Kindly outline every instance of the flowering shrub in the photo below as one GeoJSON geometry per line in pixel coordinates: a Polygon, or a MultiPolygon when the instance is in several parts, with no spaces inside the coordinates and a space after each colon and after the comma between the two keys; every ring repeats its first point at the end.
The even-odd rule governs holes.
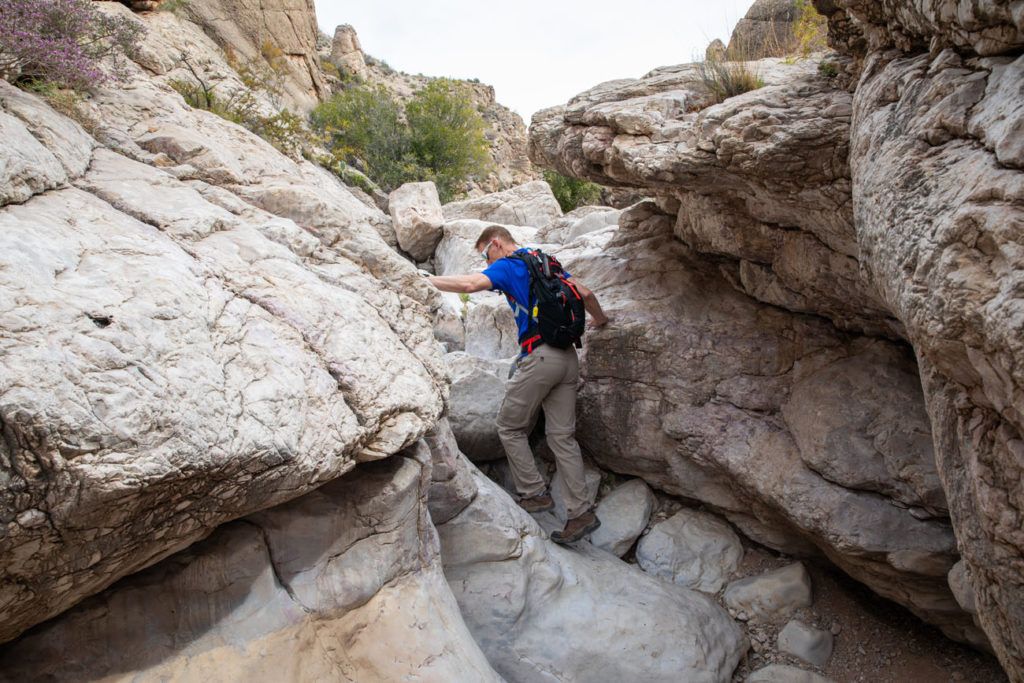
{"type": "Polygon", "coordinates": [[[126,18],[109,16],[97,10],[90,0],[0,0],[0,77],[9,81],[44,81],[63,87],[82,90],[103,82],[115,74],[103,68],[100,61],[111,55],[134,53],[143,28],[126,18]]]}

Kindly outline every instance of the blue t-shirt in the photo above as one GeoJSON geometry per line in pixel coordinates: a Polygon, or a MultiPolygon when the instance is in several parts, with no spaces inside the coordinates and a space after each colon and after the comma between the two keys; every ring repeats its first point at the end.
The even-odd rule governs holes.
{"type": "MultiPolygon", "coordinates": [[[[492,290],[504,293],[513,312],[518,328],[518,338],[521,345],[527,338],[530,325],[530,316],[529,309],[533,303],[530,290],[529,271],[527,265],[521,260],[505,257],[486,268],[483,273],[492,283],[492,290]]],[[[529,249],[521,248],[515,252],[526,254],[529,249]]],[[[564,274],[566,278],[572,277],[566,270],[564,274]]]]}

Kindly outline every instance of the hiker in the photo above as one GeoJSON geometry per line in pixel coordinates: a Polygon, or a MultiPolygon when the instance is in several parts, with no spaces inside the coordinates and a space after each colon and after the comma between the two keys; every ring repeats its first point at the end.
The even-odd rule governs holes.
{"type": "Polygon", "coordinates": [[[590,316],[590,328],[602,327],[609,322],[594,294],[564,271],[555,259],[536,251],[520,248],[506,227],[493,225],[484,229],[474,246],[489,266],[481,273],[452,276],[430,276],[429,281],[441,291],[460,293],[494,290],[504,294],[515,315],[521,348],[497,418],[498,433],[507,455],[515,485],[521,497],[519,503],[528,513],[541,512],[553,509],[554,503],[538,470],[528,440],[528,433],[540,406],[544,407],[546,436],[566,486],[567,522],[563,530],[552,532],[551,539],[559,543],[571,543],[594,531],[600,524],[587,499],[582,458],[575,436],[575,411],[579,366],[575,347],[583,333],[584,309],[590,316]],[[548,291],[563,292],[569,303],[553,313],[551,307],[539,301],[537,286],[540,279],[549,287],[548,291]],[[555,333],[552,321],[559,327],[555,333]]]}

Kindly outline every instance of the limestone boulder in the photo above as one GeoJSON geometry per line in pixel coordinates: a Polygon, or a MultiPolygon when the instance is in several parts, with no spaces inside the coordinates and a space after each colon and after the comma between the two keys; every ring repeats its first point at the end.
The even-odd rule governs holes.
{"type": "Polygon", "coordinates": [[[205,540],[147,570],[123,580],[15,642],[0,648],[2,680],[133,680],[138,677],[181,680],[242,679],[257,681],[306,680],[500,680],[467,630],[440,568],[437,535],[425,515],[430,463],[399,456],[363,467],[294,501],[223,526],[205,540]]]}
{"type": "Polygon", "coordinates": [[[429,451],[432,466],[428,503],[431,519],[435,525],[444,523],[460,512],[474,499],[477,493],[476,485],[469,468],[459,448],[448,418],[440,418],[435,427],[424,437],[423,444],[429,451]]]}
{"type": "Polygon", "coordinates": [[[797,620],[792,620],[785,625],[778,635],[777,644],[779,651],[796,657],[815,666],[824,667],[830,659],[833,648],[833,637],[830,632],[811,627],[797,620]]]}
{"type": "Polygon", "coordinates": [[[654,525],[638,544],[636,555],[639,566],[645,571],[660,578],[700,591],[713,594],[719,591],[738,568],[743,556],[743,549],[738,536],[727,523],[712,515],[684,508],[671,517],[654,525]]]}
{"type": "Polygon", "coordinates": [[[369,73],[366,62],[364,53],[356,31],[351,25],[345,24],[336,27],[333,39],[331,44],[330,59],[344,74],[350,74],[363,79],[367,78],[369,73]]]}
{"type": "MultiPolygon", "coordinates": [[[[85,116],[101,122],[94,139],[36,99],[0,83],[4,112],[45,151],[29,176],[49,180],[21,185],[19,201],[0,206],[0,322],[4,360],[0,375],[0,414],[7,437],[0,448],[0,640],[4,640],[208,535],[222,523],[301,495],[367,461],[389,456],[417,440],[437,421],[447,396],[446,371],[431,330],[430,315],[439,298],[407,262],[387,246],[376,229],[388,217],[362,204],[325,170],[289,159],[249,131],[209,113],[186,108],[179,95],[139,65],[128,65],[130,79],[119,87],[99,88],[83,105],[85,116]]],[[[20,147],[3,146],[1,168],[14,168],[6,159],[26,158],[20,147]]],[[[158,25],[161,40],[174,40],[174,31],[158,25]]]]}
{"type": "Polygon", "coordinates": [[[531,126],[531,157],[539,164],[605,185],[638,188],[658,197],[662,211],[675,217],[675,235],[700,253],[735,260],[733,284],[758,300],[791,310],[823,315],[840,328],[899,338],[905,333],[860,273],[852,210],[849,153],[852,94],[816,71],[816,63],[802,60],[790,65],[769,59],[752,65],[766,85],[714,105],[697,65],[662,67],[641,78],[609,82],[578,95],[567,105],[537,112],[531,126]]]}
{"type": "Polygon", "coordinates": [[[518,327],[511,309],[504,297],[498,294],[483,293],[472,296],[466,306],[465,333],[464,350],[475,357],[493,360],[511,358],[519,355],[521,351],[518,339],[518,327]]]}
{"type": "Polygon", "coordinates": [[[444,217],[448,221],[471,219],[492,223],[529,227],[536,229],[546,227],[562,216],[562,211],[548,184],[542,180],[535,180],[503,191],[444,205],[443,209],[444,217]]]}
{"type": "Polygon", "coordinates": [[[444,221],[435,183],[429,182],[407,183],[390,193],[388,204],[389,210],[397,236],[398,245],[419,263],[429,259],[442,236],[444,221]]]}
{"type": "Polygon", "coordinates": [[[472,461],[485,461],[503,458],[505,453],[497,433],[496,420],[504,395],[509,372],[513,359],[493,360],[478,358],[463,352],[456,352],[445,355],[445,362],[451,374],[451,389],[449,405],[449,415],[452,429],[459,447],[472,461]]]}
{"type": "Polygon", "coordinates": [[[494,484],[478,474],[479,494],[472,504],[439,529],[446,576],[472,634],[496,670],[508,680],[594,681],[599,680],[692,681],[728,681],[747,645],[739,629],[715,603],[701,594],[656,580],[603,551],[564,549],[547,540],[537,524],[494,484]]]}
{"type": "Polygon", "coordinates": [[[773,621],[785,618],[800,608],[810,607],[812,603],[812,587],[810,577],[805,567],[799,562],[767,573],[735,581],[729,584],[724,594],[725,603],[732,612],[748,619],[773,621]]]}
{"type": "Polygon", "coordinates": [[[628,552],[649,522],[655,501],[654,495],[643,479],[633,479],[615,488],[602,499],[596,509],[596,513],[602,524],[590,537],[590,542],[596,547],[620,557],[628,552]]]}
{"type": "Polygon", "coordinates": [[[794,48],[794,26],[799,16],[797,0],[756,0],[743,18],[738,21],[733,31],[725,54],[734,58],[757,59],[765,57],[783,57],[792,52],[794,48]]]}
{"type": "Polygon", "coordinates": [[[574,210],[566,214],[545,228],[539,229],[536,237],[537,241],[545,243],[566,244],[583,235],[617,224],[622,211],[611,207],[585,206],[574,210]]]}

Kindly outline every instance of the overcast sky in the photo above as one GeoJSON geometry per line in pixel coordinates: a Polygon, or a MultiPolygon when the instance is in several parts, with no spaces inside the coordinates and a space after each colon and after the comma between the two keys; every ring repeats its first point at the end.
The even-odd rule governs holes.
{"type": "Polygon", "coordinates": [[[522,115],[528,125],[534,110],[563,103],[581,91],[606,80],[640,76],[655,67],[693,61],[716,36],[726,42],[733,26],[745,13],[754,0],[639,0],[611,2],[607,0],[521,0],[505,3],[486,3],[479,0],[404,0],[349,2],[334,0],[315,0],[320,28],[331,37],[337,24],[351,24],[357,31],[364,51],[401,71],[459,78],[476,78],[495,87],[498,101],[522,115]]]}

